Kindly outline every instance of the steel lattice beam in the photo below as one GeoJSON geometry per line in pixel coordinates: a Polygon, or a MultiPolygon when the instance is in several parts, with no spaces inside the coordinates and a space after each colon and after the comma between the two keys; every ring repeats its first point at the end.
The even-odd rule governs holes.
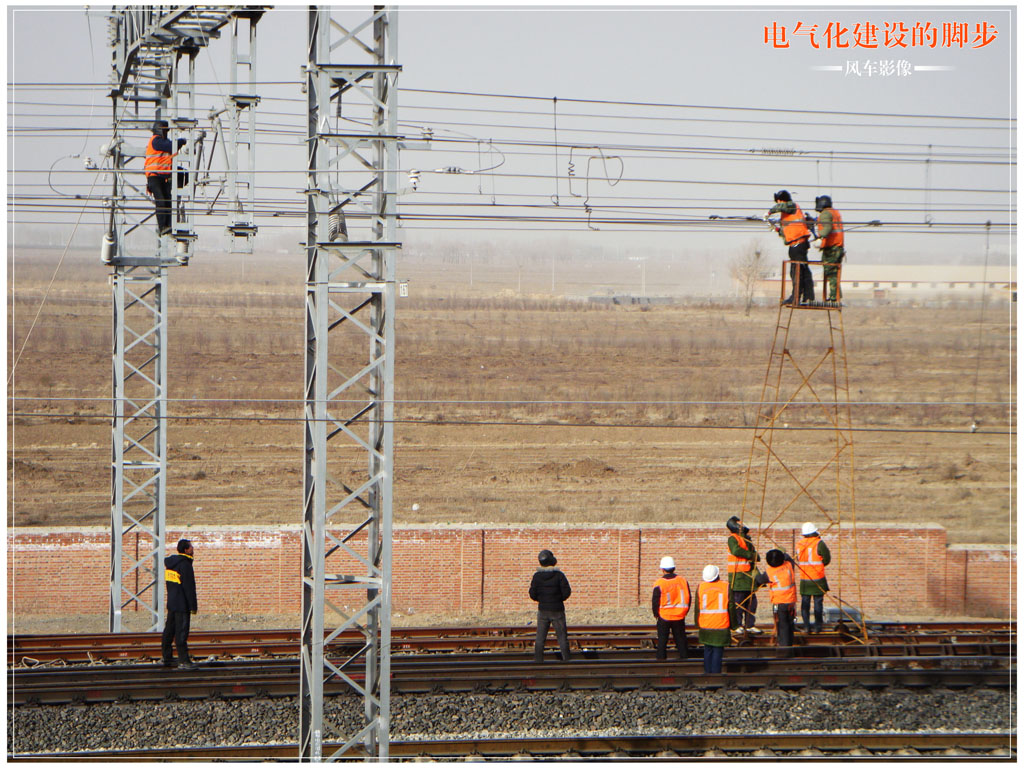
{"type": "Polygon", "coordinates": [[[390,604],[394,385],[396,209],[398,147],[395,56],[397,39],[396,14],[379,6],[369,15],[347,11],[344,21],[326,8],[310,7],[308,14],[308,56],[305,85],[308,105],[306,354],[302,633],[300,696],[300,759],[316,761],[358,754],[386,760],[388,752],[390,704],[390,604]],[[347,682],[362,702],[361,726],[351,733],[324,717],[323,681],[333,677],[347,682]],[[324,645],[342,631],[356,629],[365,637],[361,648],[343,658],[326,658],[324,645]],[[331,120],[341,120],[343,92],[346,108],[368,123],[365,132],[341,131],[331,120]],[[322,754],[325,742],[337,742],[343,746],[329,755],[322,754]]]}

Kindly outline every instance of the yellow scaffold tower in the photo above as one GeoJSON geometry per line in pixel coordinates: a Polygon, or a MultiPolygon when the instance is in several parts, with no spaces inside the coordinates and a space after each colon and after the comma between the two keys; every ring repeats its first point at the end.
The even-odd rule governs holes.
{"type": "MultiPolygon", "coordinates": [[[[830,590],[825,596],[826,605],[836,606],[844,626],[858,625],[860,638],[866,640],[857,552],[854,453],[848,362],[841,301],[814,301],[797,304],[784,302],[782,293],[756,419],[743,495],[742,520],[757,520],[757,539],[794,556],[802,522],[813,521],[834,555],[827,574],[830,590]]],[[[789,261],[784,261],[780,291],[787,290],[789,261]]]]}

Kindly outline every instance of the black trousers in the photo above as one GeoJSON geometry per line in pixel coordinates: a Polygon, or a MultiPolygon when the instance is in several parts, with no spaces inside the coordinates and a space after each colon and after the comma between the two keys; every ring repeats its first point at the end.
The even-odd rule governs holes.
{"type": "Polygon", "coordinates": [[[821,632],[823,621],[823,595],[801,595],[801,612],[805,631],[811,631],[810,617],[811,601],[813,597],[814,613],[814,621],[813,632],[821,632]]]}
{"type": "Polygon", "coordinates": [[[685,625],[685,619],[673,620],[666,620],[660,617],[657,620],[657,634],[658,640],[656,654],[656,658],[660,660],[667,659],[668,638],[671,631],[680,660],[685,660],[687,656],[685,625]]]}
{"type": "MultiPolygon", "coordinates": [[[[814,281],[809,267],[805,264],[791,263],[790,268],[793,301],[814,301],[814,281]]],[[[809,249],[809,242],[805,241],[789,246],[789,259],[793,262],[807,262],[807,256],[809,249]]]]}
{"type": "Polygon", "coordinates": [[[755,623],[758,600],[757,596],[749,591],[729,590],[729,604],[730,624],[732,629],[753,627],[755,623]]]}
{"type": "Polygon", "coordinates": [[[179,661],[183,665],[191,662],[187,643],[190,626],[190,611],[168,611],[162,637],[162,656],[164,664],[172,662],[172,640],[177,649],[179,661]]]}
{"type": "Polygon", "coordinates": [[[147,177],[147,188],[152,195],[155,204],[158,229],[158,233],[162,234],[171,230],[171,176],[152,175],[147,177]]]}
{"type": "Polygon", "coordinates": [[[534,656],[537,663],[543,662],[544,647],[549,627],[554,629],[563,662],[569,660],[569,648],[567,632],[566,619],[564,611],[552,611],[538,610],[537,617],[537,632],[535,642],[534,656]]]}
{"type": "MultiPolygon", "coordinates": [[[[796,608],[795,603],[789,603],[785,604],[773,604],[773,611],[776,621],[776,629],[777,645],[780,649],[785,648],[790,648],[793,644],[793,638],[796,613],[796,608]]],[[[779,655],[789,655],[790,651],[785,653],[779,655]]]]}

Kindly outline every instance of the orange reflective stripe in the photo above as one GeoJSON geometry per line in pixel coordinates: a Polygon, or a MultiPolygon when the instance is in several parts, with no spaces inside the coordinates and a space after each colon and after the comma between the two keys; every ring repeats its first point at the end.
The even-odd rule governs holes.
{"type": "Polygon", "coordinates": [[[766,566],[766,574],[771,582],[770,594],[772,603],[779,604],[796,603],[796,589],[795,576],[792,564],[785,561],[782,566],[766,566]]]}
{"type": "Polygon", "coordinates": [[[165,581],[174,583],[181,584],[180,574],[176,571],[171,569],[165,569],[165,581]]]}
{"type": "Polygon", "coordinates": [[[698,589],[698,598],[700,607],[698,618],[698,627],[706,629],[729,629],[728,602],[728,586],[723,582],[717,582],[702,582],[698,589]]]}
{"type": "Polygon", "coordinates": [[[170,153],[158,151],[153,148],[153,140],[158,137],[154,136],[151,137],[146,149],[145,170],[145,176],[160,175],[169,175],[172,171],[172,159],[173,155],[170,153]]]}
{"type": "MultiPolygon", "coordinates": [[[[728,553],[727,570],[729,573],[742,572],[748,572],[751,568],[751,564],[749,560],[733,555],[731,551],[728,553]]],[[[740,535],[733,533],[730,538],[734,538],[742,549],[750,550],[745,541],[740,535]]]]}
{"type": "Polygon", "coordinates": [[[795,212],[791,214],[782,214],[780,222],[782,228],[784,241],[788,245],[792,245],[804,238],[809,238],[810,234],[804,219],[804,214],[797,205],[795,212]]]}
{"type": "Polygon", "coordinates": [[[836,209],[829,209],[832,213],[832,230],[823,240],[823,247],[843,246],[844,242],[843,227],[841,214],[836,209]]]}
{"type": "Polygon", "coordinates": [[[798,542],[798,564],[802,578],[813,580],[818,580],[825,577],[825,566],[817,551],[817,546],[820,541],[820,536],[805,538],[798,542]]]}

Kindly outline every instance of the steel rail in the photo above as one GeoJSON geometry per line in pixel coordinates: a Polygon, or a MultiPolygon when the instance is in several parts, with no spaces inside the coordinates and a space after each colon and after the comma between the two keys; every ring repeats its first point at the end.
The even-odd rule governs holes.
{"type": "MultiPolygon", "coordinates": [[[[564,756],[587,758],[615,756],[638,757],[698,757],[714,750],[714,756],[771,757],[771,754],[751,755],[759,751],[802,753],[813,750],[825,757],[868,756],[899,752],[902,759],[913,758],[916,750],[922,759],[940,756],[944,760],[988,760],[1000,762],[1014,762],[1017,734],[1007,732],[921,733],[859,733],[800,732],[760,734],[713,734],[622,736],[566,736],[554,738],[537,738],[422,740],[392,740],[389,745],[391,758],[505,758],[521,756],[541,758],[564,756]]],[[[297,760],[297,743],[208,747],[198,746],[167,748],[49,753],[8,753],[9,762],[66,761],[111,761],[198,760],[206,762],[220,760],[297,760]]]]}
{"type": "MultiPolygon", "coordinates": [[[[1008,657],[868,657],[858,660],[830,659],[768,659],[730,656],[724,661],[725,674],[704,674],[702,661],[576,661],[540,664],[518,659],[478,658],[453,662],[442,658],[420,657],[395,658],[390,682],[394,692],[417,693],[500,691],[674,689],[761,689],[840,688],[855,685],[871,688],[889,687],[966,688],[978,686],[1010,688],[1015,678],[1015,661],[1008,657]]],[[[236,698],[294,696],[297,692],[297,659],[205,664],[192,671],[166,669],[158,665],[8,669],[8,705],[85,703],[133,700],[236,698]]],[[[335,676],[325,680],[325,693],[344,693],[348,686],[335,676]]],[[[361,680],[363,669],[353,665],[345,670],[350,679],[361,680]]]]}
{"type": "MultiPolygon", "coordinates": [[[[63,635],[8,635],[9,664],[65,661],[127,660],[159,657],[160,637],[153,632],[138,633],[63,635]]],[[[816,635],[796,635],[801,648],[822,645],[906,646],[912,644],[947,643],[950,649],[972,643],[1010,643],[1016,623],[981,623],[945,623],[880,625],[871,632],[867,642],[846,633],[828,632],[816,635]]],[[[401,628],[393,630],[392,652],[397,654],[449,651],[532,650],[535,627],[512,627],[401,628]]],[[[298,630],[231,630],[192,632],[189,642],[198,657],[249,657],[295,655],[300,643],[298,630]]],[[[608,648],[654,648],[655,634],[651,625],[570,626],[570,644],[576,650],[608,648]]],[[[339,648],[362,640],[354,631],[339,634],[335,643],[339,648]]],[[[753,646],[772,645],[768,632],[760,636],[744,638],[743,644],[753,646]]]]}

